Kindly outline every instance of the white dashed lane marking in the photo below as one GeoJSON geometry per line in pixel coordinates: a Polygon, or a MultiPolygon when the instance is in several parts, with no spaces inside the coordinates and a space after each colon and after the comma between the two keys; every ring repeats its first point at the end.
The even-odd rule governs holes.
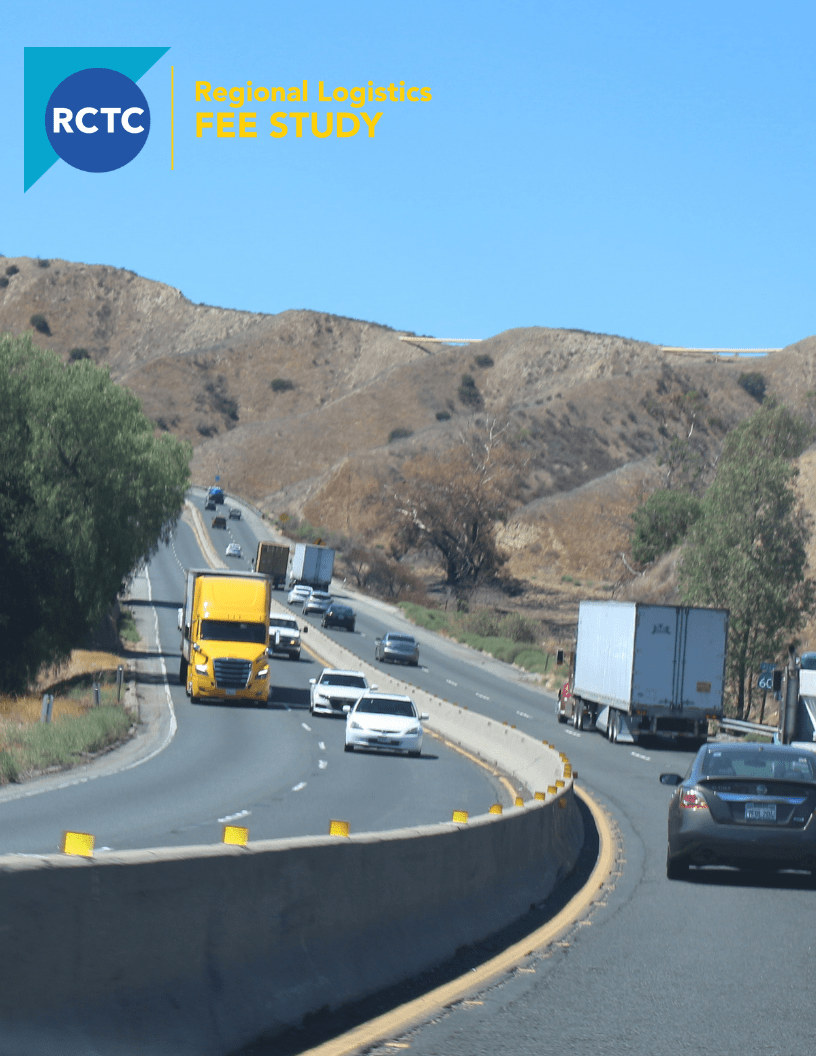
{"type": "Polygon", "coordinates": [[[319,768],[320,769],[324,769],[328,766],[328,762],[325,760],[320,759],[318,764],[319,768]]]}
{"type": "Polygon", "coordinates": [[[290,789],[294,792],[299,791],[306,787],[307,782],[303,781],[290,789]]]}
{"type": "Polygon", "coordinates": [[[308,732],[311,732],[311,727],[309,726],[304,722],[300,723],[304,729],[308,732]]]}
{"type": "Polygon", "coordinates": [[[321,740],[318,744],[318,746],[321,751],[325,751],[326,750],[324,741],[323,743],[321,740]]]}
{"type": "Polygon", "coordinates": [[[575,737],[579,737],[581,736],[580,732],[568,728],[563,730],[563,732],[571,736],[575,737]]]}
{"type": "Polygon", "coordinates": [[[221,823],[226,823],[248,815],[251,813],[248,809],[244,809],[237,813],[216,819],[221,823]]]}
{"type": "Polygon", "coordinates": [[[528,714],[521,711],[517,711],[516,714],[520,717],[522,717],[526,719],[531,719],[532,717],[528,714]]]}
{"type": "Polygon", "coordinates": [[[490,697],[483,694],[477,692],[476,695],[479,698],[485,700],[490,700],[490,697]]]}
{"type": "Polygon", "coordinates": [[[635,757],[646,761],[650,761],[650,757],[646,755],[637,752],[632,750],[631,755],[635,757]]]}
{"type": "Polygon", "coordinates": [[[457,688],[458,684],[458,683],[450,679],[446,678],[446,682],[451,685],[457,688]]]}

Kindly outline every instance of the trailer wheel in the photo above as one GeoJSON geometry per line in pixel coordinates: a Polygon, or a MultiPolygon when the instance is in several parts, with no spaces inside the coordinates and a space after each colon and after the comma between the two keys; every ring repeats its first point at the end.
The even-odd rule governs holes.
{"type": "Polygon", "coordinates": [[[610,736],[609,740],[613,743],[618,743],[619,722],[619,718],[616,711],[612,710],[610,716],[609,724],[610,736]]]}
{"type": "Polygon", "coordinates": [[[179,684],[186,686],[188,670],[188,664],[182,655],[180,660],[179,671],[179,684]]]}
{"type": "Polygon", "coordinates": [[[563,714],[561,710],[561,701],[557,699],[555,707],[555,712],[558,723],[562,724],[567,721],[566,715],[563,714]]]}

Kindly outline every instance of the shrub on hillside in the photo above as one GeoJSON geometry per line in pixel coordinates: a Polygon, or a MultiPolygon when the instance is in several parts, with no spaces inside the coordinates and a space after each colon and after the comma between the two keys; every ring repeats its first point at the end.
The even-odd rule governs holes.
{"type": "Polygon", "coordinates": [[[494,362],[492,358],[489,354],[483,353],[476,356],[475,357],[474,361],[476,365],[481,368],[488,368],[493,366],[494,362]]]}
{"type": "Polygon", "coordinates": [[[6,288],[9,284],[9,280],[5,275],[0,278],[0,288],[6,288]]]}
{"type": "Polygon", "coordinates": [[[271,381],[270,386],[274,392],[282,392],[294,389],[294,382],[288,379],[276,378],[271,381]]]}
{"type": "Polygon", "coordinates": [[[699,500],[689,493],[681,490],[662,489],[655,492],[635,510],[632,518],[635,526],[631,541],[632,556],[638,563],[647,564],[672,549],[682,540],[701,514],[701,505],[699,500]]]}
{"type": "Polygon", "coordinates": [[[38,258],[36,261],[37,266],[41,268],[46,268],[50,266],[50,260],[42,258],[38,258]]]}
{"type": "Polygon", "coordinates": [[[6,267],[5,272],[7,276],[12,276],[18,273],[20,268],[13,264],[6,267]]]}
{"type": "Polygon", "coordinates": [[[413,430],[403,427],[397,427],[389,432],[388,442],[390,443],[394,441],[407,438],[413,435],[413,430]]]}
{"type": "Polygon", "coordinates": [[[436,412],[436,419],[439,421],[448,421],[451,417],[451,413],[446,410],[441,410],[436,412]]]}
{"type": "Polygon", "coordinates": [[[90,354],[88,350],[84,348],[72,348],[69,353],[69,359],[71,362],[75,362],[90,358],[90,354]]]}
{"type": "Polygon", "coordinates": [[[476,385],[474,378],[469,374],[463,374],[458,391],[458,396],[461,402],[472,407],[481,407],[483,403],[483,398],[476,385]]]}
{"type": "Polygon", "coordinates": [[[766,393],[766,380],[763,374],[759,372],[746,372],[740,374],[738,381],[739,385],[753,398],[760,404],[764,401],[766,393]]]}
{"type": "Polygon", "coordinates": [[[44,316],[38,313],[34,313],[30,318],[30,324],[39,332],[46,335],[50,335],[51,333],[48,323],[44,316]]]}

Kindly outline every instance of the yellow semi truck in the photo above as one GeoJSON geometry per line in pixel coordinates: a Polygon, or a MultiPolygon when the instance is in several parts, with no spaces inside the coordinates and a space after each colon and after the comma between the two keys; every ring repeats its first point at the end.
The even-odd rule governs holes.
{"type": "Polygon", "coordinates": [[[267,701],[269,686],[268,625],[271,597],[271,581],[267,576],[251,572],[241,573],[228,570],[190,569],[186,571],[185,600],[180,614],[181,652],[179,679],[194,702],[202,698],[256,700],[267,701]]]}

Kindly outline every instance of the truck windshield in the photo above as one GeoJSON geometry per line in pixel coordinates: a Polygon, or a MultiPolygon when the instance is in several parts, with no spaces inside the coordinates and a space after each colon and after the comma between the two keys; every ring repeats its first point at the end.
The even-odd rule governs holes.
{"type": "Polygon", "coordinates": [[[266,644],[267,638],[267,630],[264,623],[257,623],[206,619],[201,622],[201,639],[206,640],[266,644]]]}

